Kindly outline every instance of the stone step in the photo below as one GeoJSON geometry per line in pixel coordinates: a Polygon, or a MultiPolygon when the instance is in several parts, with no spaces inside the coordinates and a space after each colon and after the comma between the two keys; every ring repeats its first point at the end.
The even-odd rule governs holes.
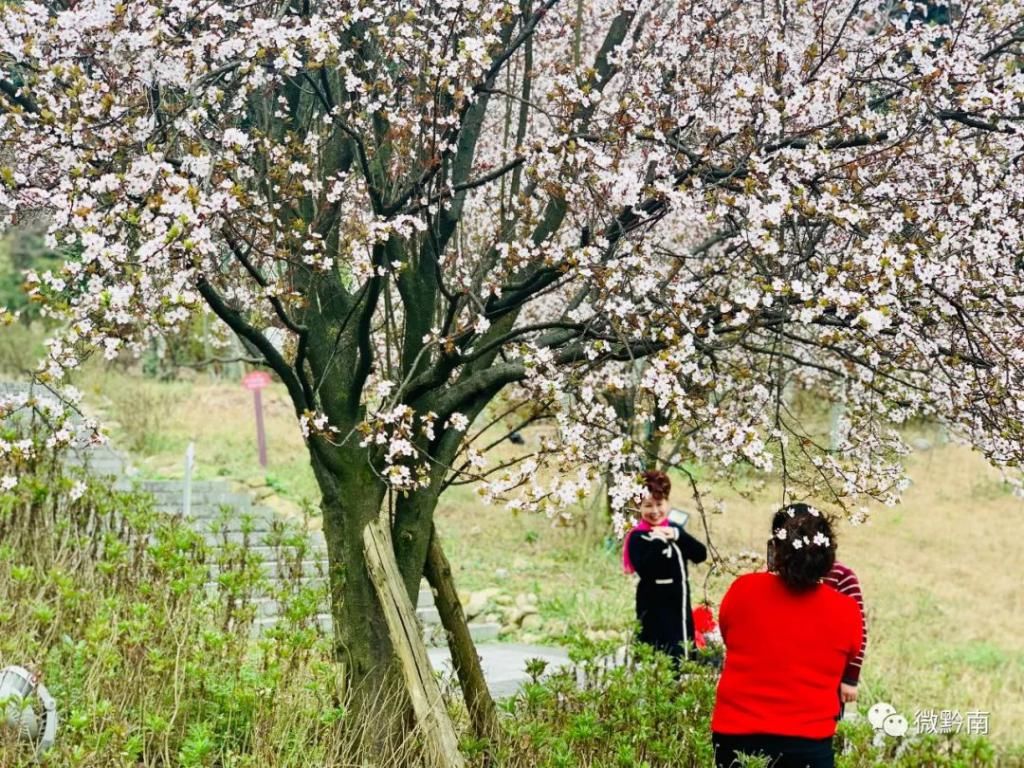
{"type": "Polygon", "coordinates": [[[475,643],[482,643],[492,641],[497,639],[501,631],[501,624],[496,622],[482,622],[480,623],[472,623],[469,625],[471,637],[475,643]]]}
{"type": "MultiPolygon", "coordinates": [[[[226,542],[232,544],[248,544],[251,550],[262,552],[273,551],[275,542],[279,538],[280,534],[274,531],[253,531],[246,533],[240,530],[224,530],[214,531],[205,526],[199,526],[198,531],[209,545],[214,547],[221,546],[226,542]]],[[[315,558],[322,552],[326,558],[326,546],[322,539],[311,535],[307,542],[307,557],[315,558]]],[[[231,528],[240,526],[227,526],[231,528]]]]}
{"type": "MultiPolygon", "coordinates": [[[[278,547],[262,544],[258,544],[249,547],[248,551],[253,556],[269,561],[276,561],[278,558],[278,547]]],[[[317,561],[322,563],[326,573],[327,567],[327,553],[325,547],[310,544],[309,548],[306,553],[306,558],[317,561]]]]}
{"type": "Polygon", "coordinates": [[[124,470],[124,463],[111,460],[105,460],[96,462],[90,462],[84,466],[90,474],[100,477],[107,478],[117,477],[123,474],[124,470]]]}
{"type": "MultiPolygon", "coordinates": [[[[253,623],[252,634],[255,638],[259,636],[269,629],[274,627],[278,622],[278,617],[275,615],[256,618],[253,623]]],[[[333,624],[330,614],[326,613],[317,614],[316,621],[323,635],[330,636],[333,624]]]]}
{"type": "MultiPolygon", "coordinates": [[[[215,517],[222,514],[226,511],[248,510],[254,507],[251,497],[241,494],[212,492],[193,492],[190,496],[190,505],[192,517],[215,517]]],[[[170,507],[176,509],[181,507],[184,501],[184,491],[181,489],[173,491],[166,491],[155,493],[147,491],[153,498],[155,507],[159,509],[170,507]]]]}
{"type": "MultiPolygon", "coordinates": [[[[262,618],[270,617],[279,615],[281,610],[280,602],[276,598],[270,597],[254,597],[251,602],[256,606],[257,617],[262,618]]],[[[417,617],[422,624],[429,626],[439,625],[439,619],[435,609],[417,609],[416,613],[417,617]]],[[[215,593],[217,584],[206,584],[208,593],[215,593]]],[[[326,591],[323,609],[325,613],[329,610],[326,599],[326,591]]]]}
{"type": "MultiPolygon", "coordinates": [[[[490,642],[497,639],[500,633],[501,625],[497,623],[472,622],[468,625],[471,637],[476,644],[490,642]]],[[[443,627],[439,624],[424,624],[424,643],[431,647],[447,646],[447,640],[443,627]]]]}
{"type": "MultiPolygon", "coordinates": [[[[247,545],[248,555],[258,560],[258,567],[272,585],[280,583],[277,571],[279,567],[292,568],[293,564],[279,564],[280,547],[269,543],[293,532],[273,529],[281,519],[273,510],[258,505],[250,494],[240,491],[225,480],[193,480],[190,486],[190,521],[208,544],[216,549],[226,541],[234,545],[247,545]]],[[[71,463],[84,467],[92,474],[113,479],[113,486],[119,490],[139,491],[150,494],[158,511],[180,516],[182,511],[185,485],[183,480],[131,479],[125,456],[105,444],[78,452],[71,459],[71,463]]],[[[325,538],[322,531],[309,531],[309,552],[299,565],[301,585],[324,589],[325,599],[324,612],[318,615],[317,621],[325,633],[331,632],[331,618],[326,605],[327,587],[325,575],[328,569],[325,538]]],[[[424,580],[417,597],[417,616],[428,636],[444,643],[444,634],[432,592],[424,580]]],[[[275,598],[259,597],[254,600],[257,616],[254,629],[259,633],[277,623],[280,606],[275,598]]],[[[500,627],[496,624],[470,624],[470,632],[476,642],[486,642],[497,637],[500,627]]],[[[216,579],[221,568],[213,562],[209,569],[211,581],[204,586],[211,593],[219,589],[216,579]]]]}
{"type": "Polygon", "coordinates": [[[207,544],[213,547],[221,546],[226,543],[240,545],[248,544],[251,549],[274,549],[267,541],[276,534],[270,531],[256,531],[248,533],[241,531],[226,531],[214,532],[200,528],[199,532],[203,537],[207,544]]]}
{"type": "MultiPolygon", "coordinates": [[[[501,628],[498,623],[469,623],[470,635],[475,644],[479,644],[491,642],[497,639],[501,628]]],[[[278,624],[278,615],[269,615],[259,616],[255,619],[253,629],[255,636],[278,624]]],[[[435,647],[441,647],[448,644],[443,631],[438,624],[434,631],[425,632],[425,641],[428,646],[435,647]]],[[[316,617],[322,631],[327,635],[331,633],[333,625],[332,619],[329,613],[323,612],[316,617]]]]}
{"type": "MultiPolygon", "coordinates": [[[[150,479],[145,479],[137,481],[137,486],[140,491],[146,491],[152,493],[176,492],[181,493],[184,489],[184,481],[179,479],[168,480],[150,479]]],[[[227,494],[232,492],[230,485],[223,480],[193,480],[191,484],[191,490],[193,494],[214,493],[227,494]]]]}
{"type": "MultiPolygon", "coordinates": [[[[278,578],[279,569],[283,568],[290,573],[295,564],[291,563],[282,563],[277,560],[277,553],[272,551],[267,553],[272,559],[257,558],[260,569],[268,579],[274,580],[278,578]]],[[[313,559],[307,559],[298,564],[302,577],[316,577],[326,579],[327,567],[327,560],[313,559]]],[[[210,567],[210,577],[215,578],[220,572],[220,567],[214,562],[210,567]]]]}
{"type": "Polygon", "coordinates": [[[421,622],[428,625],[439,625],[441,621],[437,608],[432,605],[430,606],[417,606],[416,613],[421,622]]]}
{"type": "Polygon", "coordinates": [[[203,532],[236,531],[251,531],[268,532],[274,530],[274,523],[281,523],[280,519],[269,509],[254,509],[227,516],[220,514],[214,514],[212,510],[210,514],[197,514],[194,508],[188,518],[194,527],[203,532]]]}
{"type": "MultiPolygon", "coordinates": [[[[294,586],[322,591],[326,601],[328,594],[328,587],[327,580],[322,577],[316,576],[307,576],[289,582],[289,586],[294,586]]],[[[220,588],[220,584],[216,576],[211,575],[210,580],[204,584],[204,588],[209,595],[215,595],[220,588]]],[[[280,580],[272,579],[268,579],[266,586],[272,590],[281,586],[280,580]]],[[[253,597],[270,597],[270,595],[260,594],[253,597]]]]}

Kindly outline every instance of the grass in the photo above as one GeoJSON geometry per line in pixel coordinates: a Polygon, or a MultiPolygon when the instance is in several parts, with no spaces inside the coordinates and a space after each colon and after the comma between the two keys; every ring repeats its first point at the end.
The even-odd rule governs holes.
{"type": "Polygon", "coordinates": [[[92,366],[81,372],[76,383],[86,394],[86,400],[107,427],[115,444],[130,450],[132,461],[143,475],[156,478],[177,478],[183,476],[185,452],[190,442],[195,444],[194,478],[199,479],[227,478],[252,487],[264,487],[288,501],[318,503],[319,495],[296,418],[283,386],[273,385],[262,392],[268,463],[266,468],[259,466],[253,395],[239,383],[213,380],[201,374],[193,381],[161,382],[92,366]]]}
{"type": "MultiPolygon", "coordinates": [[[[840,556],[862,579],[868,607],[870,640],[861,692],[862,702],[888,700],[911,720],[916,710],[989,711],[991,731],[996,743],[1019,743],[1024,725],[1024,610],[1019,553],[1024,534],[1024,501],[1013,495],[981,458],[963,446],[946,444],[910,457],[908,464],[913,483],[896,509],[873,508],[870,525],[841,528],[840,556]]],[[[230,477],[290,503],[317,502],[318,495],[305,450],[283,388],[278,385],[263,390],[270,463],[265,471],[257,463],[251,394],[235,382],[211,382],[202,376],[191,382],[162,383],[94,369],[82,376],[80,385],[110,425],[115,444],[141,446],[133,457],[143,475],[179,477],[187,442],[196,442],[197,477],[230,477]]],[[[632,584],[621,573],[618,546],[606,547],[594,525],[577,522],[568,527],[537,516],[519,515],[484,505],[469,487],[450,490],[440,504],[436,520],[463,591],[497,587],[507,595],[536,593],[543,626],[509,634],[515,640],[554,641],[570,630],[625,633],[632,619],[632,584]]],[[[778,487],[755,479],[742,493],[710,484],[707,489],[724,502],[724,512],[707,519],[713,541],[722,553],[744,550],[763,552],[769,517],[779,498],[778,487]]],[[[718,602],[732,577],[720,573],[707,580],[706,597],[718,602]]],[[[697,566],[690,577],[697,597],[705,595],[706,568],[697,566]]],[[[672,497],[678,507],[694,508],[682,486],[672,497]]]]}

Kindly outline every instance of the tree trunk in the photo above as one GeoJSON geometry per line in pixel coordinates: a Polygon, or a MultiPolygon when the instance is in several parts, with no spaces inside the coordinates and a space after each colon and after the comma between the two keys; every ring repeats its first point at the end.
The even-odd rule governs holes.
{"type": "Polygon", "coordinates": [[[369,569],[397,655],[405,687],[409,694],[417,722],[417,734],[423,739],[428,763],[446,768],[463,768],[464,760],[459,752],[457,735],[443,699],[423,642],[420,625],[399,573],[387,521],[378,520],[368,524],[364,530],[363,540],[369,569]]]}
{"type": "Polygon", "coordinates": [[[433,527],[426,560],[426,576],[434,592],[436,606],[446,632],[453,665],[458,677],[474,734],[479,739],[492,742],[497,739],[500,729],[494,702],[489,692],[483,672],[456,589],[450,564],[443,551],[436,529],[433,527]]]}
{"type": "MultiPolygon", "coordinates": [[[[322,509],[328,556],[335,653],[349,689],[346,693],[358,723],[366,723],[367,747],[376,750],[380,759],[399,753],[406,754],[413,743],[425,744],[428,763],[445,767],[462,765],[454,729],[441,700],[414,615],[415,599],[423,572],[422,559],[415,574],[416,591],[410,600],[406,581],[413,583],[413,578],[399,569],[398,554],[402,551],[382,522],[381,512],[387,489],[370,468],[366,456],[354,450],[342,457],[332,457],[332,467],[325,466],[313,451],[313,465],[322,494],[322,509]]],[[[405,559],[415,561],[416,541],[406,542],[405,559]]],[[[407,570],[416,569],[407,561],[407,570]]]]}
{"type": "MultiPolygon", "coordinates": [[[[363,532],[367,524],[377,519],[384,496],[384,487],[369,469],[365,457],[345,460],[346,472],[341,477],[322,464],[313,453],[313,464],[322,496],[323,523],[329,562],[329,579],[335,657],[342,666],[342,677],[349,688],[345,693],[357,717],[378,717],[386,700],[403,695],[400,675],[394,660],[394,650],[387,624],[367,567],[363,542],[363,532]]],[[[396,722],[381,728],[381,732],[399,739],[406,723],[396,722]]],[[[406,701],[404,706],[388,706],[389,710],[400,713],[408,708],[406,701]]]]}

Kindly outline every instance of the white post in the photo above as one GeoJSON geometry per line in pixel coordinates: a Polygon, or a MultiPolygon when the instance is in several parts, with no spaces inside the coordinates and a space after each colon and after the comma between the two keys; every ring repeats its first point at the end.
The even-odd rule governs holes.
{"type": "Polygon", "coordinates": [[[184,473],[183,506],[183,516],[187,518],[191,516],[191,479],[194,460],[194,443],[190,442],[185,452],[184,473]]]}

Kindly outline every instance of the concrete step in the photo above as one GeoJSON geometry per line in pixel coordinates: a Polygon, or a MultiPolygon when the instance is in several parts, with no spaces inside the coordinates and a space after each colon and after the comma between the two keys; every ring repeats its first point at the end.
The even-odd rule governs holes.
{"type": "Polygon", "coordinates": [[[469,623],[470,633],[474,643],[483,643],[492,641],[497,639],[501,631],[501,627],[500,623],[494,622],[484,622],[480,623],[469,623]]]}
{"type": "Polygon", "coordinates": [[[268,541],[271,537],[277,535],[270,531],[262,531],[247,533],[240,531],[228,531],[214,532],[207,530],[199,530],[207,544],[214,547],[220,546],[225,543],[242,545],[247,544],[253,549],[273,549],[268,541]]]}
{"type": "Polygon", "coordinates": [[[90,462],[84,465],[88,472],[95,476],[107,478],[117,477],[123,474],[124,470],[124,463],[119,461],[105,460],[104,461],[90,462]]]}
{"type": "MultiPolygon", "coordinates": [[[[501,625],[497,623],[471,622],[469,626],[470,635],[475,643],[484,643],[493,641],[497,639],[501,629],[501,625]]],[[[443,626],[439,624],[424,624],[424,643],[430,647],[440,647],[447,646],[447,640],[443,626]]]]}
{"type": "MultiPolygon", "coordinates": [[[[322,579],[326,582],[327,565],[326,560],[312,559],[303,561],[297,565],[290,563],[283,563],[278,561],[276,552],[271,551],[267,554],[276,559],[253,558],[259,560],[259,568],[268,579],[276,579],[282,568],[286,573],[290,573],[292,568],[296,566],[303,577],[317,577],[322,579]]],[[[210,576],[215,579],[220,572],[220,567],[215,563],[210,566],[210,576]]]]}
{"type": "MultiPolygon", "coordinates": [[[[261,543],[251,545],[248,549],[249,554],[253,557],[259,559],[272,562],[277,560],[279,555],[278,548],[274,546],[261,543]]],[[[325,574],[327,570],[327,555],[325,547],[311,544],[306,553],[306,559],[322,563],[325,574]]]]}
{"type": "MultiPolygon", "coordinates": [[[[279,583],[278,569],[296,567],[291,564],[279,564],[280,549],[292,549],[270,543],[283,537],[288,539],[295,531],[274,529],[282,520],[273,510],[257,505],[252,496],[239,490],[225,480],[193,480],[190,487],[190,522],[214,549],[228,542],[234,545],[245,545],[249,556],[257,560],[259,569],[273,586],[279,583]]],[[[84,466],[93,474],[114,479],[114,488],[150,493],[156,510],[176,515],[182,512],[185,484],[183,480],[132,479],[127,477],[127,462],[124,456],[107,445],[80,451],[71,462],[84,466]]],[[[328,610],[326,574],[328,569],[325,538],[322,531],[309,531],[308,535],[309,549],[304,560],[297,565],[301,571],[300,584],[324,590],[325,606],[317,620],[322,630],[328,634],[331,630],[331,618],[328,610]]],[[[444,634],[431,590],[424,579],[418,594],[416,612],[426,635],[444,642],[444,634]]],[[[275,598],[258,596],[253,602],[257,615],[255,630],[260,632],[276,623],[280,606],[275,598]]],[[[476,642],[486,642],[497,637],[500,627],[496,624],[470,624],[470,632],[476,642]]],[[[210,581],[204,586],[208,593],[214,593],[220,588],[216,581],[221,569],[215,562],[210,567],[210,581]]],[[[295,526],[294,521],[287,521],[287,525],[295,526]]]]}
{"type": "MultiPolygon", "coordinates": [[[[287,542],[281,545],[293,549],[293,545],[286,543],[297,533],[302,534],[298,531],[275,531],[266,526],[262,530],[254,526],[246,535],[245,529],[249,526],[239,523],[230,523],[222,526],[218,525],[201,524],[196,526],[197,530],[211,546],[221,546],[225,541],[236,544],[247,542],[252,549],[262,552],[270,550],[283,538],[287,542]]],[[[326,545],[322,538],[310,534],[306,539],[307,556],[313,559],[326,552],[326,545]]]]}
{"type": "MultiPolygon", "coordinates": [[[[251,498],[242,494],[226,493],[193,492],[190,496],[192,516],[197,517],[216,517],[227,512],[231,512],[251,510],[254,506],[251,498]]],[[[176,509],[181,507],[184,502],[184,489],[157,492],[147,491],[153,498],[155,507],[159,509],[170,507],[176,509]]]]}
{"type": "MultiPolygon", "coordinates": [[[[146,491],[152,493],[171,492],[176,490],[179,494],[184,488],[184,481],[179,479],[166,480],[154,479],[144,479],[137,482],[137,486],[140,491],[146,491]]],[[[193,480],[191,484],[192,494],[201,494],[216,493],[223,494],[232,493],[232,489],[224,480],[193,480]]]]}
{"type": "MultiPolygon", "coordinates": [[[[281,611],[281,604],[277,599],[270,597],[256,597],[250,601],[256,608],[256,616],[259,618],[267,618],[280,615],[281,611]]],[[[484,628],[483,625],[477,625],[477,631],[482,637],[486,636],[488,639],[493,636],[489,633],[489,628],[484,628]]],[[[421,623],[427,624],[421,611],[417,610],[417,616],[421,623]]],[[[323,606],[323,611],[326,615],[329,610],[325,592],[325,598],[323,606]]],[[[216,584],[207,586],[207,590],[212,586],[214,592],[216,589],[216,584]]],[[[493,637],[498,636],[495,630],[493,637]]],[[[471,634],[474,628],[471,624],[471,634]]],[[[435,624],[437,619],[435,614],[435,624]]]]}
{"type": "Polygon", "coordinates": [[[252,509],[227,516],[217,513],[212,510],[201,510],[210,514],[196,514],[194,507],[189,519],[193,526],[204,532],[237,531],[253,531],[268,532],[273,530],[275,523],[280,523],[280,519],[271,511],[266,509],[252,509]]]}
{"type": "MultiPolygon", "coordinates": [[[[306,588],[310,588],[321,590],[326,598],[328,594],[328,584],[326,578],[314,575],[302,577],[298,579],[288,581],[288,586],[306,588]]],[[[211,574],[210,580],[206,582],[204,586],[209,594],[214,594],[220,587],[219,576],[211,574]]],[[[266,587],[271,590],[279,589],[285,586],[280,580],[273,578],[266,579],[266,587]]]]}
{"type": "Polygon", "coordinates": [[[440,624],[441,620],[437,608],[433,606],[417,606],[416,611],[417,616],[422,623],[431,625],[440,624]]]}
{"type": "MultiPolygon", "coordinates": [[[[278,615],[257,618],[253,623],[252,633],[254,637],[257,637],[278,623],[278,615]]],[[[333,625],[330,614],[327,613],[317,614],[316,622],[320,630],[323,634],[328,636],[331,634],[333,625]]]]}
{"type": "MultiPolygon", "coordinates": [[[[475,644],[489,643],[497,639],[500,632],[500,625],[496,623],[470,623],[469,628],[471,637],[475,644]]],[[[433,647],[440,647],[448,645],[441,626],[436,624],[436,629],[424,633],[426,645],[433,647]]],[[[254,622],[254,634],[259,634],[276,624],[278,620],[277,614],[259,615],[254,622]]],[[[332,619],[329,613],[325,612],[318,615],[317,619],[321,629],[324,633],[329,635],[333,626],[332,619]]]]}

